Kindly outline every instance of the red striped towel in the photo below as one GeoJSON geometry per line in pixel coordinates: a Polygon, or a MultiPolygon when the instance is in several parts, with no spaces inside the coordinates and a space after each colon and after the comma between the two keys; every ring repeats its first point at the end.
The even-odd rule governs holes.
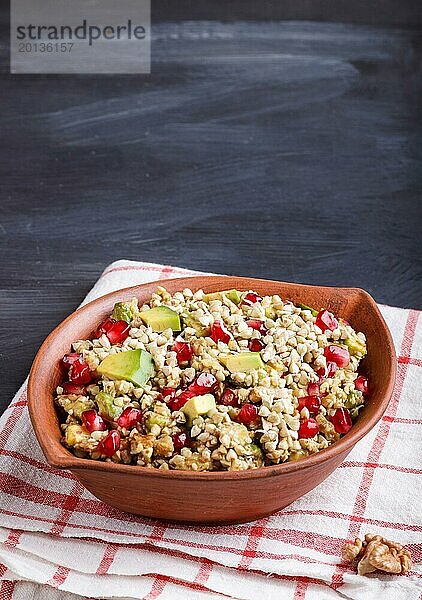
{"type": "MultiPolygon", "coordinates": [[[[388,410],[378,425],[356,446],[343,464],[321,485],[278,514],[249,524],[218,527],[192,527],[168,524],[122,513],[105,505],[90,494],[70,473],[48,467],[34,436],[27,411],[26,384],[22,386],[0,421],[0,600],[39,598],[45,600],[88,598],[140,598],[161,600],[231,598],[250,600],[262,599],[315,600],[338,598],[412,600],[420,597],[422,574],[418,561],[421,557],[421,443],[422,405],[420,398],[422,371],[422,324],[417,311],[382,306],[381,310],[391,330],[399,357],[396,388],[388,410]],[[373,532],[407,545],[416,561],[413,570],[406,576],[376,575],[361,577],[339,559],[343,542],[368,532],[373,532]]],[[[150,281],[193,274],[189,270],[146,263],[118,261],[107,268],[85,301],[120,288],[150,281]]]]}

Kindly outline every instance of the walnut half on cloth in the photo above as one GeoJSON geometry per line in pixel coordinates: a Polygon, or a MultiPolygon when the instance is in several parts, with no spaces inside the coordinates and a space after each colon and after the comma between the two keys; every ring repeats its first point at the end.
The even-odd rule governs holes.
{"type": "Polygon", "coordinates": [[[398,543],[387,540],[378,535],[366,534],[364,542],[360,538],[356,538],[354,543],[348,543],[343,546],[342,551],[342,556],[344,560],[351,561],[358,559],[357,571],[359,575],[365,575],[373,572],[377,570],[396,574],[405,573],[410,570],[412,564],[410,552],[398,543]]]}

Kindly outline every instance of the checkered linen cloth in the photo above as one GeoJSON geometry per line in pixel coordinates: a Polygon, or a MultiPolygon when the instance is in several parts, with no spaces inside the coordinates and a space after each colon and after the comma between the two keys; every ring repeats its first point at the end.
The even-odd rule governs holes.
{"type": "MultiPolygon", "coordinates": [[[[417,564],[421,557],[421,444],[422,404],[420,400],[422,356],[422,324],[417,311],[382,306],[381,310],[392,332],[398,355],[398,375],[394,394],[386,413],[377,426],[355,447],[346,460],[326,481],[279,513],[249,524],[217,527],[192,527],[160,522],[119,512],[96,499],[68,472],[52,469],[47,465],[32,431],[27,409],[26,383],[19,391],[0,421],[0,600],[12,599],[73,600],[80,598],[134,598],[174,600],[238,598],[243,599],[329,600],[333,598],[413,600],[421,596],[422,571],[417,564]],[[375,575],[368,577],[358,577],[350,565],[341,563],[340,550],[344,541],[371,531],[404,544],[411,550],[416,563],[408,576],[375,575]]],[[[117,289],[150,281],[195,274],[188,270],[146,263],[119,261],[108,266],[84,302],[117,289]]]]}

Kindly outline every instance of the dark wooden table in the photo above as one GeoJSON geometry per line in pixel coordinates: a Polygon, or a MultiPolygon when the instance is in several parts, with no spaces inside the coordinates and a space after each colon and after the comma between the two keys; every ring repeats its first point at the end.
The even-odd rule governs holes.
{"type": "MultiPolygon", "coordinates": [[[[153,73],[143,76],[12,76],[7,73],[7,18],[2,12],[0,150],[1,221],[0,404],[4,409],[27,373],[36,350],[47,333],[78,305],[108,262],[120,258],[154,261],[229,274],[251,275],[290,281],[364,287],[380,302],[407,307],[421,307],[421,189],[420,36],[409,21],[404,28],[379,26],[360,24],[258,21],[228,22],[159,22],[154,23],[153,73]]],[[[394,22],[394,15],[386,11],[384,17],[394,22]]]]}

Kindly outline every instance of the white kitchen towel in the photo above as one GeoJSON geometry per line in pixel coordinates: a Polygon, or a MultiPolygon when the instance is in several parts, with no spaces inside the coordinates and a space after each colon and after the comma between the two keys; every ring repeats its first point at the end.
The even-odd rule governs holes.
{"type": "MultiPolygon", "coordinates": [[[[319,486],[279,513],[250,524],[206,527],[171,524],[126,514],[105,505],[90,494],[69,472],[52,469],[46,462],[33,433],[27,410],[25,382],[0,420],[0,600],[12,599],[75,600],[79,598],[142,598],[146,600],[211,599],[233,598],[247,600],[263,599],[315,600],[340,598],[418,600],[422,591],[421,548],[421,444],[422,406],[420,395],[422,375],[422,325],[419,311],[380,306],[392,333],[398,356],[398,376],[392,400],[380,423],[358,444],[338,469],[319,486]],[[410,549],[416,562],[407,576],[379,574],[363,577],[357,575],[352,566],[341,561],[340,550],[344,542],[371,531],[400,542],[410,549]]],[[[117,261],[106,268],[85,302],[117,289],[141,283],[196,274],[189,270],[147,263],[117,261]]]]}

